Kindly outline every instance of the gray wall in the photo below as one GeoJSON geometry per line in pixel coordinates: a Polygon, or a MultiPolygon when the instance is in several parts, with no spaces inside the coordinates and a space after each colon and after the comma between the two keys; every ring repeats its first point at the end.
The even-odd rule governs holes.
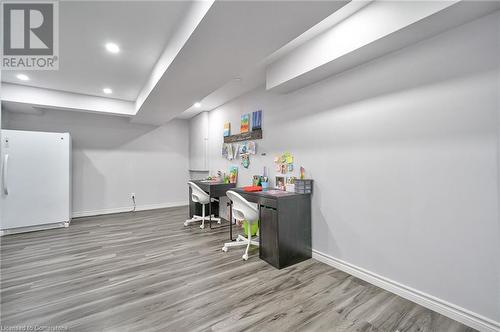
{"type": "Polygon", "coordinates": [[[233,132],[238,132],[240,114],[263,109],[263,140],[258,141],[258,150],[268,155],[252,157],[248,171],[240,165],[239,185],[249,184],[253,174],[261,174],[264,165],[275,175],[273,157],[285,151],[294,153],[296,167],[304,165],[308,177],[314,178],[313,213],[313,249],[496,321],[500,321],[499,289],[500,253],[499,201],[498,190],[499,35],[498,28],[499,17],[497,13],[381,58],[301,90],[285,95],[269,93],[260,88],[209,113],[209,166],[212,172],[226,170],[233,163],[221,158],[223,124],[226,119],[231,121],[233,132]]]}
{"type": "Polygon", "coordinates": [[[70,132],[72,136],[73,148],[73,211],[75,215],[103,213],[130,209],[132,205],[130,193],[135,192],[138,208],[152,208],[169,205],[186,204],[188,172],[188,123],[184,120],[176,120],[160,127],[132,124],[125,118],[64,111],[47,111],[42,115],[4,112],[4,128],[9,129],[31,130],[57,132],[70,132]]]}

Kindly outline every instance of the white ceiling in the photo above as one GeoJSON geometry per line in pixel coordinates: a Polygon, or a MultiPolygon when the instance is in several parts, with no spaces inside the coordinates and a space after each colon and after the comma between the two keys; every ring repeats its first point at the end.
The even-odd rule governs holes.
{"type": "Polygon", "coordinates": [[[250,67],[237,78],[232,79],[208,95],[201,99],[202,106],[199,108],[192,106],[176,117],[182,119],[188,119],[203,111],[210,111],[262,85],[265,85],[266,77],[266,68],[275,61],[298,47],[309,40],[321,34],[362,8],[370,4],[370,1],[352,1],[347,3],[327,17],[294,39],[265,58],[254,66],[250,67]]]}
{"type": "MultiPolygon", "coordinates": [[[[2,82],[16,83],[2,85],[2,105],[11,111],[42,112],[46,109],[57,109],[74,112],[90,112],[130,117],[133,122],[161,125],[176,117],[188,118],[204,110],[211,110],[264,83],[270,66],[364,7],[368,3],[361,1],[281,1],[167,1],[124,1],[60,1],[60,63],[58,71],[27,71],[31,81],[21,82],[15,76],[18,72],[2,71],[2,82]],[[122,50],[117,56],[107,52],[103,45],[109,41],[118,43],[122,50]],[[106,95],[101,91],[105,86],[114,90],[113,95],[106,95]],[[195,101],[202,101],[202,108],[192,108],[195,101]]],[[[461,6],[453,5],[447,14],[454,25],[470,18],[470,11],[460,11],[461,6]]],[[[407,26],[420,35],[429,20],[423,20],[407,26]]],[[[353,32],[348,31],[344,37],[349,39],[353,32]]]]}
{"type": "Polygon", "coordinates": [[[59,49],[59,71],[25,71],[31,80],[23,83],[15,77],[19,72],[2,71],[2,81],[45,88],[120,99],[131,101],[135,101],[151,72],[154,65],[191,4],[190,1],[59,1],[59,49]],[[115,55],[105,51],[104,44],[111,41],[119,44],[121,52],[115,55]],[[101,91],[105,87],[110,87],[113,91],[113,95],[106,95],[101,91]]]}
{"type": "Polygon", "coordinates": [[[271,54],[349,2],[350,1],[222,1],[215,2],[156,86],[143,103],[132,121],[150,124],[162,124],[178,116],[196,102],[253,68],[271,54]]]}
{"type": "Polygon", "coordinates": [[[12,110],[21,103],[28,103],[23,96],[31,93],[28,86],[46,89],[37,91],[30,100],[33,107],[41,107],[40,100],[48,101],[47,107],[66,109],[71,98],[73,102],[72,111],[107,113],[112,99],[114,109],[121,106],[121,100],[129,102],[124,112],[113,111],[115,115],[125,115],[135,108],[129,116],[136,122],[160,125],[177,116],[189,117],[198,112],[193,111],[180,115],[196,101],[205,100],[205,107],[215,107],[264,82],[264,60],[271,54],[346,4],[350,1],[216,1],[212,6],[212,0],[207,0],[204,13],[199,1],[155,1],[61,1],[59,11],[60,58],[59,71],[25,71],[30,78],[27,82],[19,81],[15,76],[20,72],[2,71],[2,82],[15,83],[8,88],[15,94],[4,94],[3,102],[10,101],[12,110]],[[122,51],[116,55],[108,53],[103,45],[108,42],[116,42],[122,51]],[[174,59],[158,72],[158,64],[163,64],[165,53],[174,59]],[[113,94],[107,95],[101,91],[105,86],[113,89],[113,94]],[[199,21],[194,17],[203,11],[199,21]],[[100,102],[92,96],[104,97],[100,102]],[[242,81],[235,81],[234,77],[242,77],[242,81]],[[172,52],[177,45],[181,46],[179,50],[172,52]],[[193,30],[187,33],[190,23],[193,30]]]}

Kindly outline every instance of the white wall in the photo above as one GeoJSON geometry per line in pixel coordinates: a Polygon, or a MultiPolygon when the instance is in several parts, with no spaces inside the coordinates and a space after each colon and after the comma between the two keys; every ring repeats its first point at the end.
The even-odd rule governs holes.
{"type": "Polygon", "coordinates": [[[252,157],[248,171],[240,165],[239,185],[250,184],[252,175],[261,173],[265,164],[275,176],[273,157],[285,151],[295,154],[295,166],[304,165],[308,177],[314,178],[313,213],[313,249],[426,294],[452,306],[470,311],[472,315],[486,321],[500,321],[500,242],[498,176],[499,48],[498,13],[475,21],[290,94],[277,95],[260,88],[209,113],[209,166],[212,171],[227,170],[232,163],[221,157],[223,122],[231,120],[233,133],[238,132],[240,114],[263,109],[263,139],[258,141],[258,150],[268,155],[252,157]]]}
{"type": "Polygon", "coordinates": [[[201,112],[189,121],[189,167],[190,171],[197,171],[198,174],[208,169],[207,162],[207,152],[208,130],[208,112],[201,112]]]}
{"type": "Polygon", "coordinates": [[[11,129],[63,132],[71,132],[73,147],[73,210],[74,216],[131,210],[132,206],[130,194],[135,192],[138,208],[143,209],[175,205],[185,205],[187,200],[188,160],[188,123],[184,120],[176,120],[160,127],[132,124],[126,118],[62,111],[47,111],[42,115],[8,112],[4,113],[4,128],[11,129]]]}

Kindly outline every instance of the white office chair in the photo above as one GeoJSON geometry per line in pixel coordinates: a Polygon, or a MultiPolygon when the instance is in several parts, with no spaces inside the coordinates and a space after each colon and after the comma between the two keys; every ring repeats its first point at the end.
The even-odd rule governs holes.
{"type": "MultiPolygon", "coordinates": [[[[193,202],[202,204],[202,216],[194,215],[193,214],[193,218],[189,219],[184,222],[184,226],[188,226],[192,223],[201,221],[202,222],[200,226],[201,229],[204,229],[205,225],[204,224],[205,220],[209,220],[210,217],[205,215],[205,205],[216,200],[212,198],[210,201],[210,196],[197,185],[192,182],[188,182],[188,184],[191,188],[192,193],[191,198],[193,202]]],[[[221,224],[221,219],[217,218],[212,215],[212,221],[217,221],[217,223],[221,224]]]]}
{"type": "Polygon", "coordinates": [[[236,192],[232,191],[227,191],[226,194],[231,201],[233,202],[232,207],[232,211],[233,217],[237,220],[241,221],[246,220],[248,224],[248,238],[243,237],[242,235],[238,235],[236,242],[225,243],[221,251],[227,252],[229,247],[242,246],[247,245],[244,255],[241,257],[245,260],[249,259],[248,258],[248,252],[250,245],[259,246],[259,242],[255,240],[252,240],[251,231],[252,225],[258,222],[259,216],[259,211],[257,207],[253,204],[249,202],[236,192]]]}

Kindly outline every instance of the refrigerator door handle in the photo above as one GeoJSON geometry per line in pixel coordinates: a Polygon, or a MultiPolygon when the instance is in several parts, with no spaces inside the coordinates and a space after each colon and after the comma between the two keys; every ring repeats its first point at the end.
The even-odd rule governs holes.
{"type": "Polygon", "coordinates": [[[9,155],[7,154],[5,154],[3,159],[2,176],[2,192],[6,195],[8,195],[8,186],[7,181],[8,167],[8,163],[9,155]]]}

